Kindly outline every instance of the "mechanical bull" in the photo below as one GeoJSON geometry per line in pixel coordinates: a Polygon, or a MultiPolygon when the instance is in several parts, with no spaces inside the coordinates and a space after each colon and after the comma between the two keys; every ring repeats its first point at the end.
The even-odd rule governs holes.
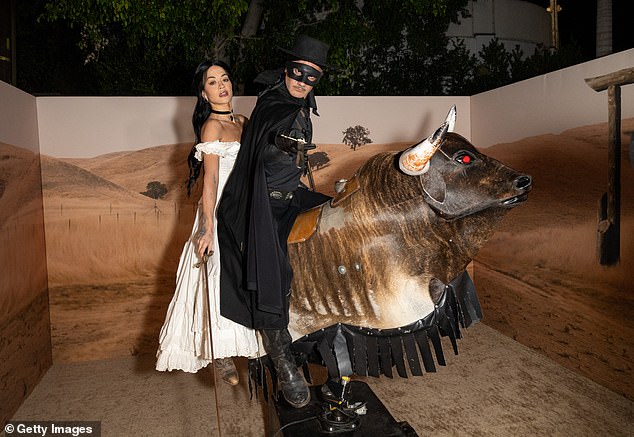
{"type": "Polygon", "coordinates": [[[495,227],[508,210],[526,201],[532,177],[520,174],[476,150],[465,138],[452,132],[456,108],[452,108],[446,121],[431,137],[403,152],[378,154],[365,163],[330,202],[301,215],[296,222],[289,240],[288,250],[294,273],[289,329],[294,338],[293,349],[303,360],[326,365],[332,377],[351,375],[391,376],[394,366],[400,376],[407,377],[407,366],[413,376],[435,371],[434,353],[438,364],[445,365],[440,337],[449,336],[456,354],[461,329],[481,319],[481,312],[474,286],[465,268],[494,231],[495,227]]]}

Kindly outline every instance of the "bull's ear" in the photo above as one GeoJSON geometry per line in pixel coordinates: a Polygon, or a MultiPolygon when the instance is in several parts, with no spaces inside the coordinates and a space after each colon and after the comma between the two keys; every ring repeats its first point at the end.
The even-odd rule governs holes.
{"type": "Polygon", "coordinates": [[[434,201],[438,203],[443,203],[446,195],[446,185],[441,173],[431,164],[429,171],[428,171],[420,176],[423,189],[426,195],[434,201]]]}

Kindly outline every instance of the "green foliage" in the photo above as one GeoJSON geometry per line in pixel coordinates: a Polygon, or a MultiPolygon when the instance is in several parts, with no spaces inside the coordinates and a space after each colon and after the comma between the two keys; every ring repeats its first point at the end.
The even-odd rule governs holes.
{"type": "Polygon", "coordinates": [[[507,85],[510,81],[510,64],[511,56],[506,50],[504,46],[497,38],[493,38],[489,44],[481,49],[479,56],[481,60],[476,67],[474,80],[478,85],[484,89],[490,89],[496,86],[507,85]]]}
{"type": "Polygon", "coordinates": [[[140,194],[144,195],[153,199],[160,199],[164,198],[168,191],[166,185],[158,181],[152,181],[147,184],[145,192],[141,192],[140,194]]]}
{"type": "Polygon", "coordinates": [[[254,65],[262,69],[280,65],[284,57],[274,46],[290,47],[297,34],[305,33],[330,43],[329,62],[339,67],[340,71],[329,70],[319,85],[318,93],[328,95],[418,95],[442,93],[442,84],[435,63],[444,58],[448,41],[445,32],[450,22],[456,20],[460,12],[467,5],[467,0],[403,0],[358,2],[353,0],[338,1],[318,0],[309,4],[300,2],[305,8],[297,11],[283,6],[288,2],[280,0],[266,0],[267,10],[263,25],[266,33],[257,52],[266,51],[268,56],[258,59],[244,58],[246,65],[254,65]],[[263,60],[274,61],[266,65],[261,65],[263,60]]]}
{"type": "Polygon", "coordinates": [[[461,69],[446,79],[448,94],[471,95],[540,75],[578,63],[582,61],[581,51],[575,46],[569,46],[556,51],[539,45],[532,55],[526,57],[518,45],[509,52],[497,38],[493,38],[488,45],[482,47],[477,57],[469,56],[461,43],[456,46],[458,57],[462,59],[462,63],[456,63],[461,69]]]}
{"type": "Polygon", "coordinates": [[[95,64],[95,73],[103,94],[169,94],[179,91],[189,95],[189,83],[182,78],[190,76],[195,66],[204,58],[220,57],[228,35],[232,36],[248,6],[248,0],[183,0],[176,2],[164,0],[131,1],[127,0],[52,0],[46,3],[42,19],[52,22],[62,21],[79,32],[77,44],[85,57],[85,64],[95,64]],[[174,88],[175,78],[181,86],[174,88]]]}
{"type": "Polygon", "coordinates": [[[239,26],[241,17],[247,11],[248,0],[216,0],[212,1],[190,0],[182,0],[175,2],[168,0],[131,1],[127,0],[55,0],[47,2],[45,18],[50,21],[64,20],[72,27],[79,27],[81,31],[81,46],[86,52],[88,62],[98,59],[100,54],[108,45],[119,43],[132,47],[146,44],[160,57],[179,55],[188,58],[198,60],[200,56],[217,53],[223,42],[223,36],[239,26]]]}
{"type": "Polygon", "coordinates": [[[578,49],[565,47],[556,52],[539,47],[528,59],[517,48],[508,52],[496,38],[481,49],[477,58],[468,51],[463,41],[449,41],[445,34],[449,24],[460,19],[469,0],[295,0],[290,8],[287,0],[260,0],[264,12],[255,35],[243,36],[242,29],[248,10],[255,0],[136,0],[35,0],[18,3],[18,85],[29,92],[91,95],[192,95],[191,79],[196,65],[204,59],[220,58],[232,65],[238,83],[237,94],[254,94],[260,90],[253,86],[253,80],[258,73],[283,66],[287,55],[278,48],[290,48],[298,35],[304,33],[318,38],[330,44],[329,63],[340,68],[327,70],[317,89],[319,95],[470,95],[580,62],[582,58],[578,49]]]}
{"type": "Polygon", "coordinates": [[[476,56],[470,53],[463,40],[452,40],[449,45],[446,55],[439,65],[439,71],[442,71],[442,84],[443,90],[442,94],[457,95],[470,95],[473,87],[476,66],[478,62],[476,56]]]}

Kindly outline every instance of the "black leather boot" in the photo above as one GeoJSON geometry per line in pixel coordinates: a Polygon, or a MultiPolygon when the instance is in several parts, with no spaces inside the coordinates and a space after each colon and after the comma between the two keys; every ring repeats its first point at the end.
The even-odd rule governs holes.
{"type": "Polygon", "coordinates": [[[271,357],[277,373],[278,382],[284,398],[290,405],[296,408],[301,408],[307,405],[310,401],[310,391],[302,374],[298,369],[290,347],[292,339],[287,329],[281,330],[262,330],[263,344],[267,354],[271,357]]]}

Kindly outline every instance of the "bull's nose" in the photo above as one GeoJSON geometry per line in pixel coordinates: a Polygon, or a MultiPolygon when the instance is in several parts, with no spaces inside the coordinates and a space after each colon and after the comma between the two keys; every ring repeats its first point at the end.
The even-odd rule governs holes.
{"type": "Polygon", "coordinates": [[[524,190],[530,188],[531,184],[532,184],[532,180],[531,176],[525,175],[521,175],[523,176],[520,176],[514,180],[514,187],[519,190],[524,190]]]}

